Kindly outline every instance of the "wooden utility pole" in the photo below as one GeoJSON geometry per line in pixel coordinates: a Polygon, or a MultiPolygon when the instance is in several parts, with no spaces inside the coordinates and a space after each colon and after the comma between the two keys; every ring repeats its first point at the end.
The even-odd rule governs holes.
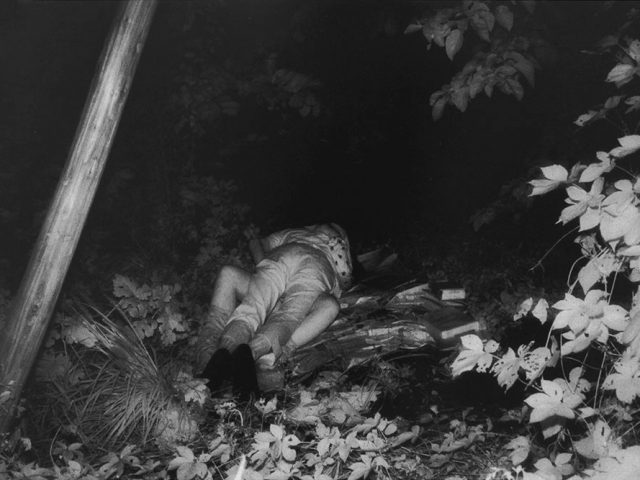
{"type": "Polygon", "coordinates": [[[127,0],[116,17],[99,62],[69,156],[23,278],[6,325],[0,335],[0,435],[8,433],[23,388],[46,333],[48,324],[98,186],[133,78],[158,0],[127,0]]]}

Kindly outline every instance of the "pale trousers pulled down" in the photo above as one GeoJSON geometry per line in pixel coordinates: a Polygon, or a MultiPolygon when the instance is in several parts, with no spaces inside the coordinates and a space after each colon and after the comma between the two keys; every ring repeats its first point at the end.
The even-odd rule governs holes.
{"type": "Polygon", "coordinates": [[[289,243],[269,251],[264,259],[257,265],[255,273],[251,277],[246,295],[232,313],[211,311],[205,334],[219,339],[217,347],[232,350],[239,345],[245,343],[249,344],[256,359],[272,350],[277,358],[292,334],[312,309],[319,296],[323,293],[334,293],[337,287],[337,277],[334,269],[324,253],[318,249],[302,243],[289,243]]]}

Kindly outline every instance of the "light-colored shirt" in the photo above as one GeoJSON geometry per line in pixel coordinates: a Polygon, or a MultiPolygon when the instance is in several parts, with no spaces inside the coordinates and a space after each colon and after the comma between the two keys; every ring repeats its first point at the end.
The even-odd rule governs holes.
{"type": "Polygon", "coordinates": [[[287,243],[300,243],[309,245],[323,252],[330,261],[334,269],[341,290],[344,291],[350,287],[353,279],[353,270],[348,238],[345,231],[338,224],[329,224],[312,225],[300,228],[288,229],[273,233],[262,240],[263,249],[267,252],[287,243]]]}

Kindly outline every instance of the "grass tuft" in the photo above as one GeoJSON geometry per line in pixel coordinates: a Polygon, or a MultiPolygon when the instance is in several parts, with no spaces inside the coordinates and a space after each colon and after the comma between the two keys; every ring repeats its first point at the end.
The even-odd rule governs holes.
{"type": "MultiPolygon", "coordinates": [[[[42,393],[53,406],[48,413],[58,418],[48,419],[74,433],[87,446],[101,450],[116,451],[131,443],[142,445],[163,436],[163,429],[168,429],[168,418],[178,412],[178,418],[188,420],[180,424],[189,427],[193,426],[188,409],[171,382],[159,367],[151,353],[128,323],[120,326],[96,308],[75,305],[76,315],[82,318],[83,325],[96,342],[90,347],[76,345],[66,346],[71,365],[66,376],[53,379],[42,393]]],[[[177,436],[188,437],[194,432],[178,432],[177,436]]]]}

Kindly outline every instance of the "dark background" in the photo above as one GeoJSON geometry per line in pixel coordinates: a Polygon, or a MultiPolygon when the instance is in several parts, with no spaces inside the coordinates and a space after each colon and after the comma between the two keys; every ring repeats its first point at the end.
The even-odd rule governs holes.
{"type": "MultiPolygon", "coordinates": [[[[495,220],[476,234],[471,227],[470,216],[500,198],[502,185],[537,175],[535,166],[556,163],[591,162],[596,148],[611,148],[616,132],[605,127],[597,132],[577,132],[573,120],[608,93],[604,79],[613,59],[581,53],[615,25],[615,11],[610,18],[600,15],[600,2],[540,2],[542,29],[552,45],[547,66],[537,72],[536,89],[527,88],[522,102],[498,93],[472,101],[464,114],[449,107],[441,121],[432,122],[428,98],[460,68],[462,60],[451,63],[441,48],[428,49],[422,35],[402,35],[407,24],[421,12],[438,5],[432,2],[259,0],[220,2],[160,2],[107,166],[74,263],[95,276],[107,276],[131,261],[133,252],[143,257],[145,266],[160,262],[188,265],[206,234],[187,242],[184,223],[204,221],[207,214],[190,216],[184,210],[184,177],[234,181],[237,190],[221,194],[225,201],[249,206],[234,228],[237,235],[251,222],[265,232],[282,227],[326,221],[342,223],[358,250],[385,243],[412,253],[436,244],[454,247],[459,238],[493,240],[530,249],[546,247],[564,232],[555,225],[562,198],[556,194],[529,204],[507,190],[495,220]],[[264,107],[277,94],[267,89],[255,93],[256,78],[266,76],[269,58],[280,67],[303,73],[322,82],[315,92],[323,111],[318,117],[303,117],[294,109],[264,107]],[[237,115],[202,110],[221,92],[237,102],[237,115]],[[188,109],[179,102],[183,91],[196,98],[188,109]],[[214,95],[205,87],[215,84],[219,92],[214,95]]],[[[11,1],[0,5],[0,229],[1,287],[15,290],[63,166],[99,56],[118,3],[95,1],[11,1]]]]}

